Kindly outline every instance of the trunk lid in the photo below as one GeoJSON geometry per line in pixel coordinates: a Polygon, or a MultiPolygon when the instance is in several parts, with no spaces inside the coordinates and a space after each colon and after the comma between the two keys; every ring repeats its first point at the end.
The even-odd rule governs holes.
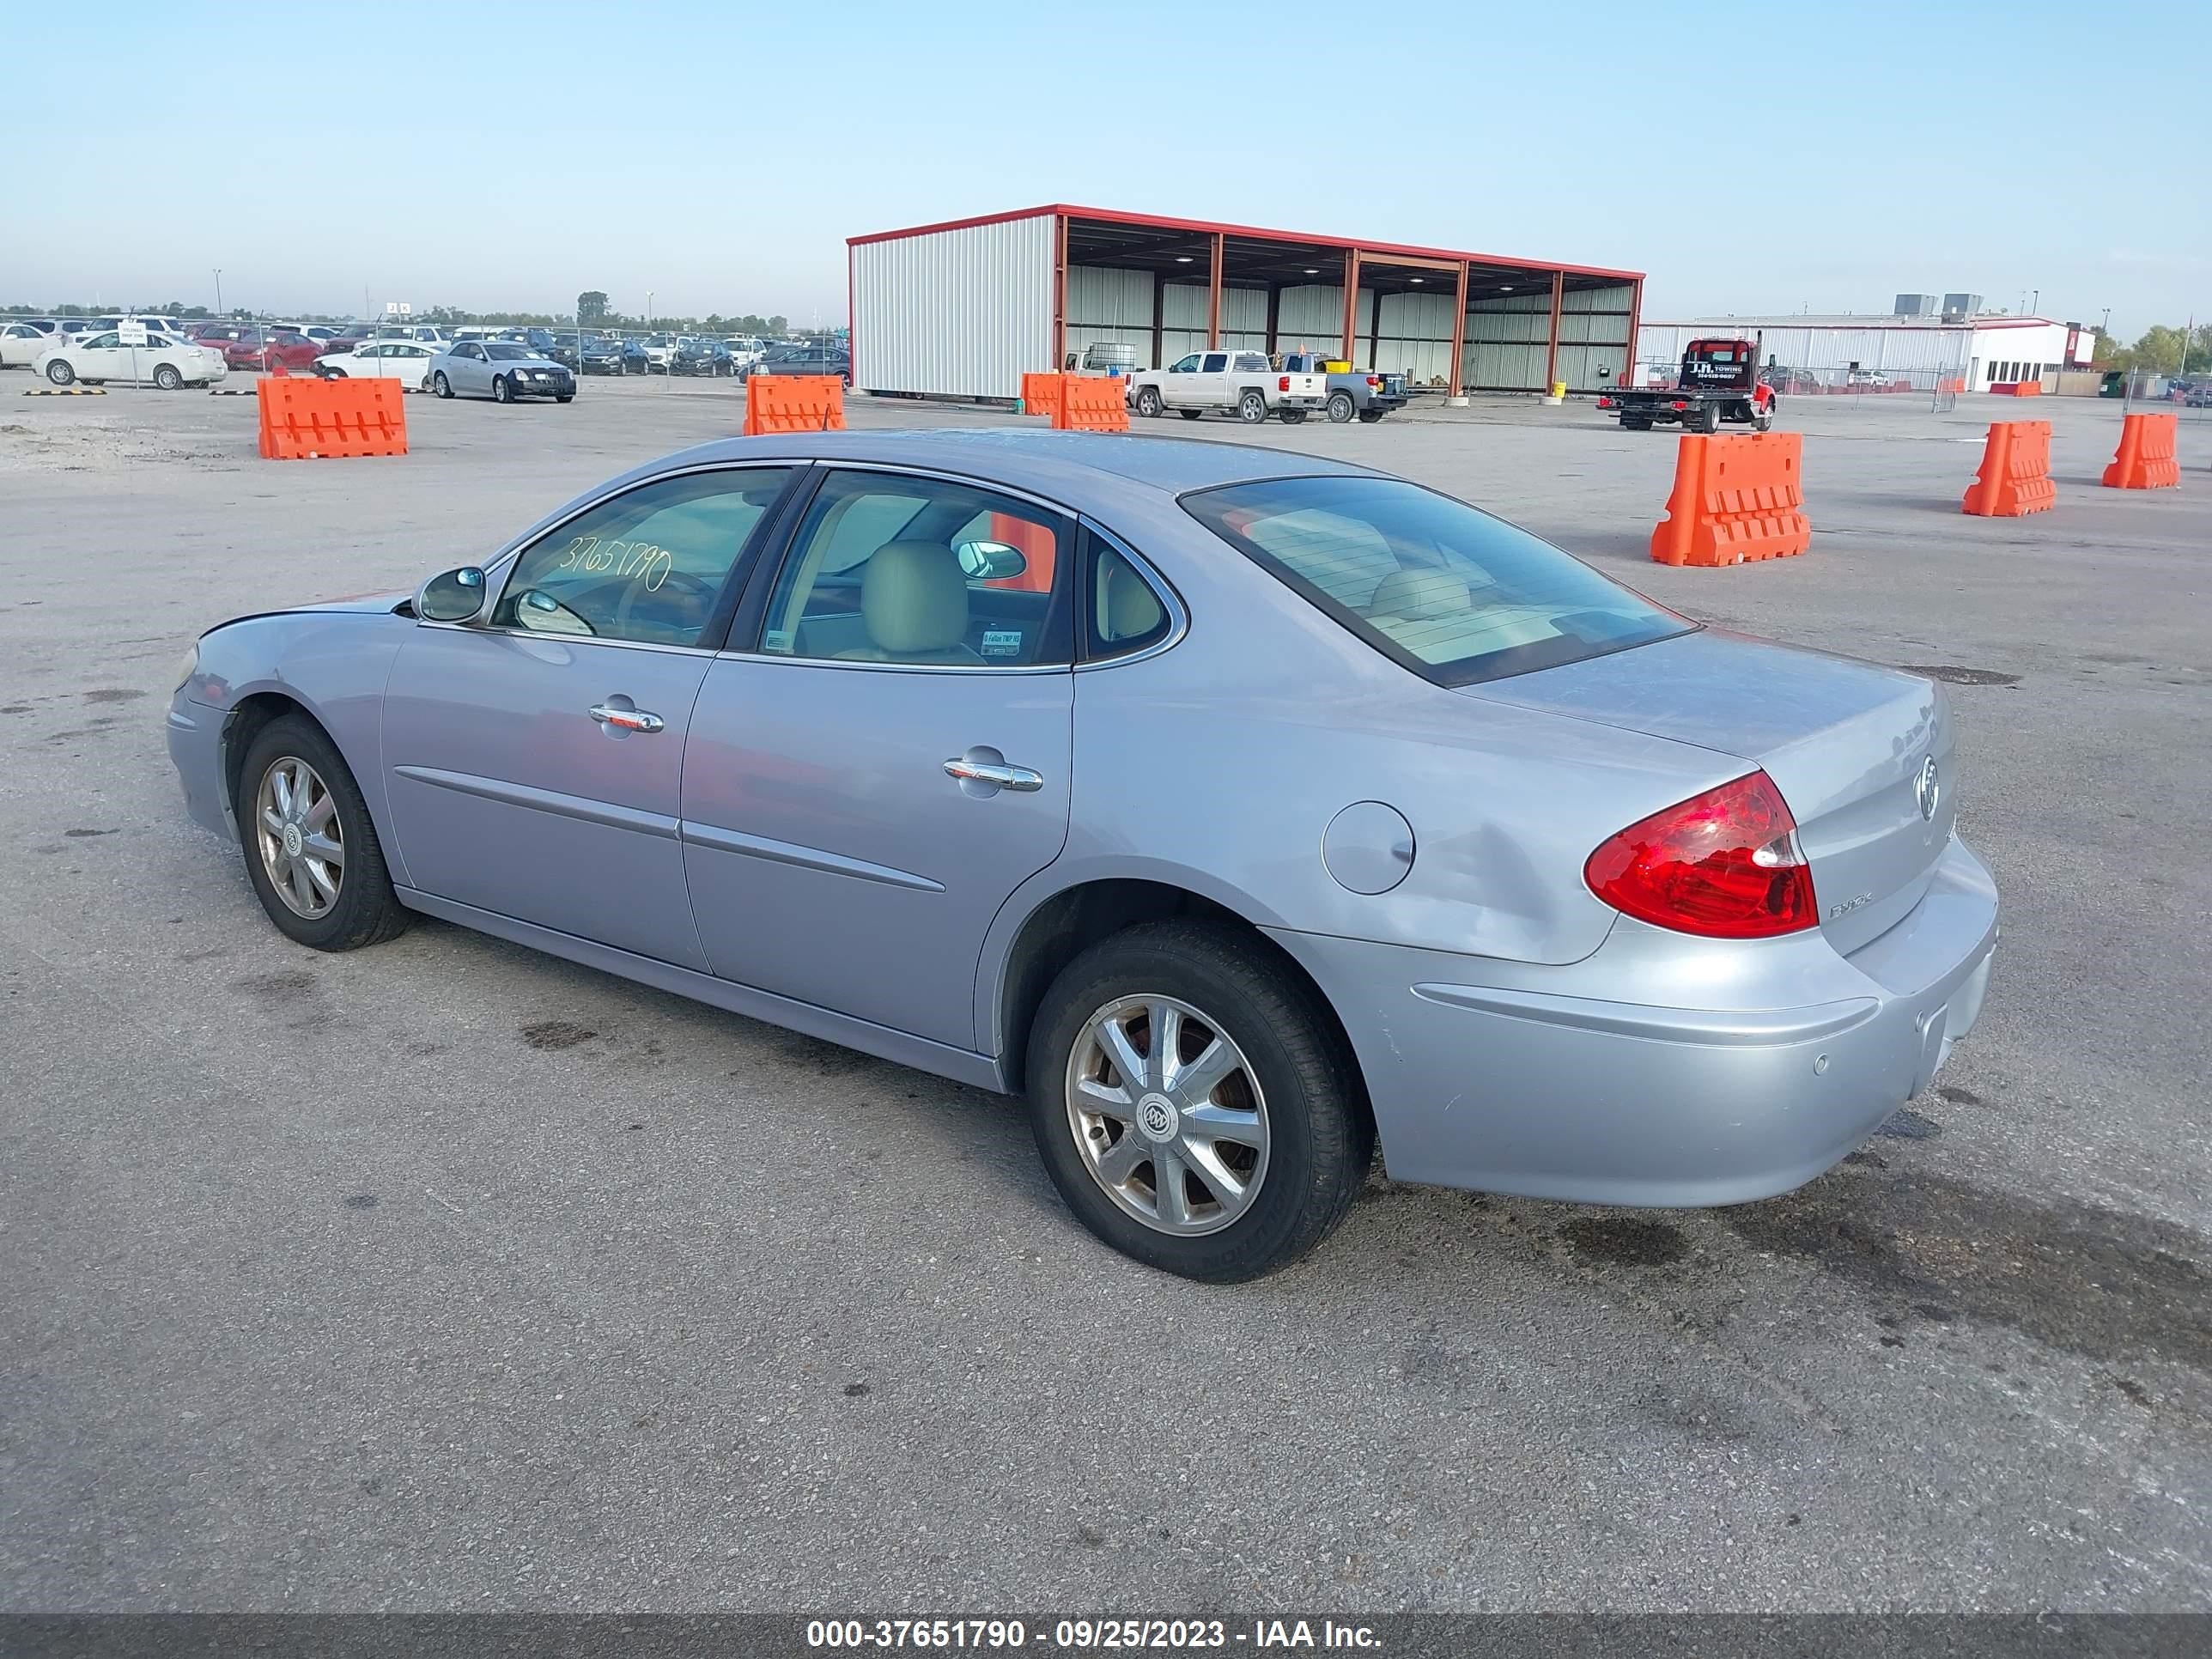
{"type": "Polygon", "coordinates": [[[1461,689],[1465,695],[1699,745],[1763,769],[1779,788],[1799,826],[1799,841],[1809,864],[1824,933],[1841,953],[1854,951],[1901,920],[1919,901],[1954,828],[1956,797],[1951,709],[1940,687],[1920,677],[1840,656],[1706,629],[1581,662],[1461,689]]]}

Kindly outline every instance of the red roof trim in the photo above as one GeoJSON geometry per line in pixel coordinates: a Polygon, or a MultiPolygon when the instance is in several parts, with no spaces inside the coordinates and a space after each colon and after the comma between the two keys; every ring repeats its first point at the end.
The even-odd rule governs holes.
{"type": "Polygon", "coordinates": [[[1205,234],[1222,234],[1296,245],[1358,251],[1364,255],[1399,255],[1512,267],[1523,270],[1607,277],[1628,283],[1644,279],[1644,272],[1533,260],[1486,253],[1299,233],[1222,222],[1193,220],[1054,203],[1021,210],[849,237],[850,246],[1048,216],[1205,234]]]}
{"type": "MultiPolygon", "coordinates": [[[[1924,322],[1892,317],[1871,317],[1863,322],[1809,324],[1781,319],[1735,324],[1720,320],[1686,321],[1644,320],[1644,328],[1711,329],[1729,327],[1773,331],[1892,331],[1905,332],[1940,331],[1946,330],[2078,326],[2041,319],[2013,317],[1999,318],[1969,317],[1953,321],[1935,320],[1924,322]]],[[[1747,337],[1741,333],[1730,337],[1714,336],[1710,337],[1747,337]]]]}

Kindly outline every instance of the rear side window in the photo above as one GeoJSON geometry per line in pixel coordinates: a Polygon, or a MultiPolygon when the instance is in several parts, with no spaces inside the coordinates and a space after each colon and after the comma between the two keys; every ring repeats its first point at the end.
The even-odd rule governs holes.
{"type": "Polygon", "coordinates": [[[1097,663],[1146,650],[1166,637],[1173,623],[1165,599],[1136,566],[1106,541],[1086,529],[1083,535],[1085,550],[1085,660],[1097,663]]]}
{"type": "Polygon", "coordinates": [[[1466,684],[1564,664],[1691,631],[1694,625],[1614,583],[1548,543],[1466,504],[1401,480],[1322,477],[1275,480],[1192,493],[1181,502],[1201,523],[1382,653],[1440,685],[1466,684]]]}
{"type": "Polygon", "coordinates": [[[1263,373],[1268,372],[1268,364],[1265,356],[1251,354],[1239,356],[1237,361],[1237,370],[1240,373],[1255,372],[1263,373]]]}

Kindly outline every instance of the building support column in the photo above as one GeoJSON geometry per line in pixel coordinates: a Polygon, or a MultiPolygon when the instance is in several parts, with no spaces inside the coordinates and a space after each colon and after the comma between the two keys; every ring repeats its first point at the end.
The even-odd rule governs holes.
{"type": "Polygon", "coordinates": [[[1216,232],[1210,236],[1210,270],[1207,320],[1208,349],[1217,349],[1220,346],[1222,297],[1223,294],[1224,237],[1223,233],[1216,232]]]}
{"type": "Polygon", "coordinates": [[[1340,358],[1348,363],[1353,360],[1357,327],[1360,270],[1360,255],[1357,247],[1346,250],[1344,266],[1344,302],[1340,358]]]}
{"type": "Polygon", "coordinates": [[[1551,290],[1547,359],[1542,393],[1547,398],[1552,395],[1552,389],[1558,380],[1558,362],[1565,291],[1565,271],[1553,272],[1551,290]]]}
{"type": "Polygon", "coordinates": [[[1152,355],[1151,367],[1156,370],[1164,368],[1164,306],[1165,278],[1157,271],[1153,274],[1152,289],[1152,355]]]}
{"type": "Polygon", "coordinates": [[[1623,370],[1619,384],[1630,386],[1635,384],[1636,351],[1640,316],[1644,279],[1639,276],[1632,283],[1623,370]]]}
{"type": "Polygon", "coordinates": [[[1272,357],[1278,352],[1281,284],[1271,283],[1268,288],[1266,324],[1265,350],[1272,357]]]}
{"type": "Polygon", "coordinates": [[[1049,372],[1059,373],[1066,368],[1066,328],[1068,221],[1065,215],[1054,218],[1054,260],[1052,354],[1049,372]]]}
{"type": "Polygon", "coordinates": [[[1370,322],[1368,361],[1364,367],[1370,373],[1377,368],[1379,361],[1379,343],[1382,295],[1378,291],[1374,299],[1370,322]]]}
{"type": "Polygon", "coordinates": [[[1463,362],[1470,275],[1468,262],[1462,261],[1458,264],[1456,273],[1456,296],[1447,384],[1447,398],[1455,398],[1463,395],[1465,390],[1463,362]]]}

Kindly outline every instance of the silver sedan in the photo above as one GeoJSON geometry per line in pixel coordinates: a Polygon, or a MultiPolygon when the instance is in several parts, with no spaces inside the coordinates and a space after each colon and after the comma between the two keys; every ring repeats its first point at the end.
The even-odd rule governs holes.
{"type": "Polygon", "coordinates": [[[447,343],[428,361],[422,383],[441,398],[482,396],[505,404],[529,398],[552,398],[564,404],[574,400],[576,380],[568,369],[525,344],[509,342],[472,340],[447,343]]]}
{"type": "Polygon", "coordinates": [[[1163,1269],[1214,1281],[1247,1279],[1296,1259],[1337,1225],[1379,1147],[1396,1179],[1611,1205],[1710,1206],[1761,1199],[1818,1176],[1930,1080],[1980,1009],[1998,925],[1990,875],[1953,832],[1961,776],[1945,693],[1915,675],[1694,625],[1478,508],[1385,474],[1273,451],[1146,438],[997,431],[827,434],[720,442],[626,473],[416,591],[242,618],[205,634],[179,673],[167,733],[191,814],[240,848],[263,908],[288,939],[327,951],[377,943],[425,914],[981,1087],[1024,1093],[1042,1159],[1071,1209],[1111,1245],[1163,1269]]]}

